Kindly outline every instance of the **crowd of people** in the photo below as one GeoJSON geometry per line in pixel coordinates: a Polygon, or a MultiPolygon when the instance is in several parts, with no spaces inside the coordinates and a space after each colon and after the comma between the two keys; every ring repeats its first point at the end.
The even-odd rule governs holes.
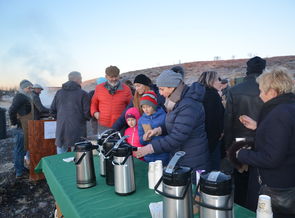
{"type": "MultiPolygon", "coordinates": [[[[156,79],[155,85],[147,75],[141,74],[137,75],[132,82],[124,83],[120,80],[120,71],[118,67],[112,66],[106,68],[105,77],[97,79],[96,89],[89,93],[81,89],[82,77],[79,72],[71,72],[68,76],[68,80],[56,94],[49,110],[55,116],[57,122],[55,143],[59,154],[72,150],[75,143],[87,135],[86,126],[87,121],[91,119],[93,133],[98,133],[111,128],[129,136],[126,141],[139,149],[132,155],[146,162],[161,160],[165,166],[177,151],[185,151],[185,156],[180,160],[179,165],[191,167],[193,171],[200,170],[210,171],[215,170],[227,171],[233,175],[235,186],[235,202],[254,211],[256,210],[259,191],[262,184],[278,188],[289,188],[295,186],[295,177],[293,173],[295,166],[295,117],[291,114],[295,113],[295,95],[293,94],[294,82],[287,69],[278,67],[266,70],[266,61],[258,56],[248,60],[246,76],[243,82],[232,87],[228,86],[228,80],[221,77],[220,73],[210,70],[202,73],[196,82],[189,85],[184,82],[185,74],[184,68],[177,66],[163,71],[156,79]],[[241,140],[252,145],[251,149],[237,146],[236,140],[241,140]],[[232,166],[236,167],[232,171],[228,171],[232,166]],[[233,160],[232,164],[225,160],[233,160]]],[[[27,144],[26,133],[28,119],[40,119],[40,113],[49,111],[38,99],[38,90],[32,98],[31,92],[33,88],[42,90],[41,86],[32,84],[27,79],[20,82],[20,91],[15,97],[9,112],[12,124],[19,127],[16,132],[17,144],[15,148],[15,165],[17,177],[21,177],[26,169],[23,164],[27,144]]],[[[274,212],[274,217],[289,217],[279,214],[274,212]]]]}

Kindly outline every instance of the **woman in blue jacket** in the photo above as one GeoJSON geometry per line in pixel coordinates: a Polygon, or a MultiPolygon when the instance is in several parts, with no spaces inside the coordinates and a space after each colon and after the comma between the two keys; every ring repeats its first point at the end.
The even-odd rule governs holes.
{"type": "Polygon", "coordinates": [[[182,166],[187,166],[192,168],[194,173],[197,170],[205,170],[209,169],[208,163],[209,153],[207,143],[207,138],[205,130],[205,114],[202,102],[205,92],[205,88],[198,83],[193,83],[191,87],[189,87],[183,83],[183,79],[182,75],[171,70],[165,70],[158,76],[156,83],[159,88],[160,94],[163,95],[166,99],[165,105],[167,112],[165,124],[146,133],[146,137],[151,137],[155,135],[164,135],[164,137],[158,140],[156,140],[141,148],[137,152],[137,157],[141,157],[153,153],[158,153],[169,152],[170,158],[178,151],[185,151],[186,153],[184,157],[178,162],[182,166]]]}

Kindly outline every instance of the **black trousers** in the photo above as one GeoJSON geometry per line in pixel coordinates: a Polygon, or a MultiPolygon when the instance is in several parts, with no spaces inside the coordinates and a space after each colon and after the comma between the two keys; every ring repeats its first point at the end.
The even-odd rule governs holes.
{"type": "Polygon", "coordinates": [[[234,192],[234,202],[244,207],[246,207],[248,186],[249,173],[247,172],[240,173],[235,169],[233,174],[234,176],[235,191],[234,192]]]}

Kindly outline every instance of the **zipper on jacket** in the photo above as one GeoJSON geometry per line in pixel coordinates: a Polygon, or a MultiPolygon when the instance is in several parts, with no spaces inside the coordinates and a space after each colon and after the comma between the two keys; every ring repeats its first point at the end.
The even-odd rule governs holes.
{"type": "Polygon", "coordinates": [[[132,139],[132,144],[130,145],[134,146],[134,140],[135,128],[133,128],[132,139]]]}

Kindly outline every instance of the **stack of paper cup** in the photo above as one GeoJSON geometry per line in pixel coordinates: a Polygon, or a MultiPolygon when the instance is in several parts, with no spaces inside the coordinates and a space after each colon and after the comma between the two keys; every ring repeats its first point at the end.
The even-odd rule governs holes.
{"type": "MultiPolygon", "coordinates": [[[[148,181],[149,189],[154,189],[155,186],[162,176],[163,172],[163,168],[162,161],[160,160],[158,160],[154,162],[149,162],[148,177],[148,181]]],[[[162,183],[161,183],[158,188],[158,190],[162,191],[162,183]]]]}
{"type": "MultiPolygon", "coordinates": [[[[154,176],[155,186],[161,178],[163,174],[163,167],[162,162],[161,160],[157,160],[156,162],[155,160],[155,178],[154,176]]],[[[162,191],[163,187],[162,189],[162,183],[161,183],[158,188],[158,190],[162,191]]]]}
{"type": "Polygon", "coordinates": [[[156,185],[155,181],[154,177],[155,179],[155,162],[149,162],[148,177],[148,181],[149,189],[154,189],[155,185],[156,185]]]}
{"type": "Polygon", "coordinates": [[[257,208],[256,214],[256,218],[272,218],[273,216],[273,214],[271,204],[271,197],[266,195],[259,195],[258,203],[257,208]]]}

